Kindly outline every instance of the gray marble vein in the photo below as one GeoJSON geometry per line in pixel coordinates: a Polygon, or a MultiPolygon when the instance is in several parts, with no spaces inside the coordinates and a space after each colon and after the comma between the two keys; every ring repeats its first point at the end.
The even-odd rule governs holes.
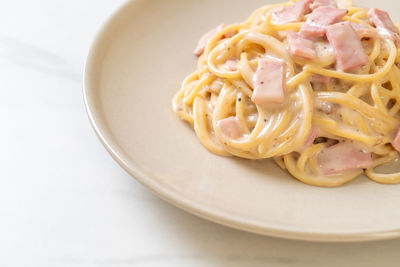
{"type": "Polygon", "coordinates": [[[65,58],[44,49],[35,46],[27,42],[12,38],[4,34],[0,34],[0,60],[8,60],[22,67],[49,74],[58,76],[68,80],[81,83],[82,79],[82,74],[71,69],[65,58]]]}

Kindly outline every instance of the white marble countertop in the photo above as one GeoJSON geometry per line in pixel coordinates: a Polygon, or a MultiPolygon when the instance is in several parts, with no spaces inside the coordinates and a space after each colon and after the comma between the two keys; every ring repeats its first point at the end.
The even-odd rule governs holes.
{"type": "Polygon", "coordinates": [[[364,243],[329,244],[294,241],[259,236],[227,228],[190,215],[164,202],[125,173],[111,158],[97,139],[86,116],[82,96],[82,70],[88,48],[95,33],[107,16],[122,4],[123,0],[96,1],[92,0],[51,1],[3,0],[0,10],[0,74],[2,85],[0,91],[1,144],[0,157],[0,266],[161,266],[383,266],[399,266],[400,256],[400,240],[394,240],[364,243]]]}

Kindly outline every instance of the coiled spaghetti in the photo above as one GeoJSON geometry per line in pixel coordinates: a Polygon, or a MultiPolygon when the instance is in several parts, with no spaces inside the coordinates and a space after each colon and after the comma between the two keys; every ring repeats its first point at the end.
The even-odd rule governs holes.
{"type": "MultiPolygon", "coordinates": [[[[318,57],[312,60],[297,58],[290,55],[285,40],[285,31],[298,32],[305,21],[275,25],[271,21],[273,11],[290,6],[295,2],[265,6],[258,9],[244,22],[219,28],[208,42],[203,53],[198,59],[197,70],[185,78],[179,91],[173,99],[173,108],[180,117],[191,124],[202,144],[211,152],[223,156],[235,156],[250,159],[273,158],[280,167],[287,170],[296,178],[305,183],[320,186],[337,186],[352,180],[364,172],[372,180],[382,183],[400,183],[400,173],[377,173],[375,167],[398,160],[398,154],[391,144],[399,125],[400,95],[400,84],[399,53],[394,41],[380,34],[374,38],[362,39],[363,47],[368,57],[368,64],[352,72],[345,72],[334,69],[335,57],[331,49],[326,50],[327,41],[322,39],[315,42],[318,57]],[[285,62],[285,100],[281,105],[262,106],[254,104],[251,99],[254,88],[254,77],[260,58],[271,56],[281,59],[285,62]],[[363,150],[371,153],[373,165],[366,169],[360,169],[326,175],[322,170],[317,155],[336,142],[351,141],[363,150]],[[231,116],[237,119],[243,132],[240,138],[232,138],[223,133],[217,122],[231,116]],[[315,74],[331,78],[331,82],[324,84],[313,83],[312,78],[315,74]],[[311,145],[304,147],[314,126],[319,134],[311,145]],[[231,69],[226,65],[227,61],[237,62],[237,69],[231,69]]],[[[348,12],[342,20],[373,28],[373,24],[368,20],[367,9],[346,5],[348,12]]]]}

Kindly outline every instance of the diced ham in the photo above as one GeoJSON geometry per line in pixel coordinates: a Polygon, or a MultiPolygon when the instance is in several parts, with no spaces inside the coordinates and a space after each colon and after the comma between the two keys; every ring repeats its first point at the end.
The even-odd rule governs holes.
{"type": "Polygon", "coordinates": [[[309,147],[313,144],[315,139],[317,138],[318,134],[318,128],[314,125],[312,125],[310,131],[309,135],[307,139],[303,145],[297,152],[301,152],[305,149],[309,147]]]}
{"type": "Polygon", "coordinates": [[[347,10],[329,7],[323,7],[319,7],[312,12],[309,16],[304,24],[300,30],[300,34],[305,37],[312,38],[319,37],[323,37],[326,32],[326,27],[329,25],[334,24],[342,20],[343,17],[347,14],[347,10]]]}
{"type": "Polygon", "coordinates": [[[253,94],[251,99],[255,104],[260,105],[266,105],[272,103],[284,103],[284,90],[283,86],[284,72],[284,63],[280,60],[269,57],[259,59],[258,67],[253,79],[254,83],[254,89],[253,94]]]}
{"type": "Polygon", "coordinates": [[[394,139],[392,143],[392,145],[399,153],[400,151],[400,128],[399,128],[396,133],[394,139]]]}
{"type": "Polygon", "coordinates": [[[333,47],[336,59],[336,68],[342,71],[347,71],[365,65],[369,60],[355,31],[349,22],[342,22],[327,27],[327,37],[332,47],[333,47]]]}
{"type": "Polygon", "coordinates": [[[216,33],[220,30],[226,26],[223,24],[222,24],[217,27],[212,29],[206,33],[200,38],[196,47],[194,51],[192,52],[197,56],[201,56],[203,53],[205,48],[208,43],[216,33]]]}
{"type": "Polygon", "coordinates": [[[226,136],[233,138],[240,138],[238,137],[242,136],[242,130],[239,122],[237,118],[232,116],[218,121],[217,124],[217,125],[226,136]]]}
{"type": "Polygon", "coordinates": [[[317,138],[318,134],[318,128],[314,125],[312,125],[310,131],[310,133],[303,147],[306,148],[311,146],[316,138],[317,138]]]}
{"type": "Polygon", "coordinates": [[[294,56],[308,59],[312,59],[316,57],[316,53],[314,49],[314,45],[312,41],[304,38],[299,34],[294,32],[289,32],[287,35],[287,41],[290,53],[294,56]]]}
{"type": "Polygon", "coordinates": [[[317,155],[317,160],[324,174],[327,175],[339,174],[344,172],[367,168],[371,167],[373,163],[371,153],[365,152],[356,147],[348,141],[342,142],[324,149],[317,155]]]}
{"type": "Polygon", "coordinates": [[[235,71],[237,70],[237,66],[238,60],[228,60],[223,64],[225,67],[225,68],[231,71],[235,71]]]}
{"type": "Polygon", "coordinates": [[[313,74],[311,77],[311,82],[316,83],[327,84],[331,81],[331,77],[327,77],[322,75],[317,74],[313,74]]]}
{"type": "Polygon", "coordinates": [[[356,32],[359,38],[359,39],[368,38],[375,38],[377,34],[376,29],[367,27],[367,26],[362,25],[352,22],[351,23],[351,24],[353,28],[356,32]]]}
{"type": "Polygon", "coordinates": [[[379,9],[373,8],[372,8],[368,11],[368,15],[370,20],[382,34],[388,36],[395,42],[397,46],[400,46],[400,37],[397,29],[387,12],[379,9]]]}
{"type": "Polygon", "coordinates": [[[385,28],[387,30],[393,32],[397,32],[397,30],[388,13],[385,11],[375,8],[371,8],[368,12],[369,19],[370,19],[373,24],[377,27],[385,28]]]}
{"type": "Polygon", "coordinates": [[[309,24],[305,24],[301,27],[300,34],[303,36],[309,38],[313,38],[322,37],[326,34],[326,30],[325,27],[308,25],[309,24]]]}
{"type": "Polygon", "coordinates": [[[314,0],[312,4],[311,3],[310,8],[314,10],[315,9],[322,6],[334,7],[335,9],[336,5],[336,1],[334,0],[314,0]]]}
{"type": "Polygon", "coordinates": [[[297,22],[303,20],[305,14],[310,11],[309,7],[310,3],[314,0],[301,0],[299,1],[298,1],[292,5],[284,9],[283,11],[274,13],[272,15],[272,23],[275,24],[283,24],[297,22]]]}

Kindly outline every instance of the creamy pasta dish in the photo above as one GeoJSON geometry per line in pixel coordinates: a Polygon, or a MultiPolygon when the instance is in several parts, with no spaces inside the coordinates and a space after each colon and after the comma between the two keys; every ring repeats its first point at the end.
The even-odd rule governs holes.
{"type": "Polygon", "coordinates": [[[400,37],[397,25],[393,23],[387,12],[376,8],[354,7],[350,0],[300,0],[260,7],[245,22],[229,25],[221,24],[201,37],[194,52],[198,59],[197,70],[185,78],[179,91],[173,99],[173,108],[180,117],[191,124],[201,142],[210,152],[223,156],[235,156],[248,159],[261,159],[272,158],[279,166],[304,183],[320,186],[337,186],[350,181],[362,174],[377,182],[390,184],[400,182],[400,173],[379,172],[379,166],[394,163],[398,160],[400,148],[400,37]]]}

